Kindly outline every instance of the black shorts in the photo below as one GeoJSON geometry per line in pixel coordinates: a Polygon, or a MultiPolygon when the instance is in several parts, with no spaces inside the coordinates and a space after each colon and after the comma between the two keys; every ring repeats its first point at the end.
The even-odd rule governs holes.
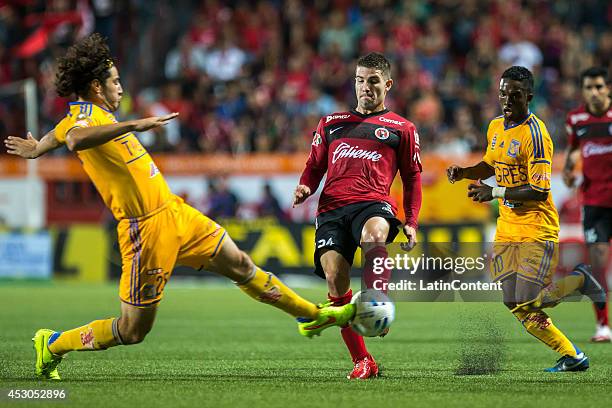
{"type": "Polygon", "coordinates": [[[326,278],[320,262],[321,250],[326,249],[333,249],[339,253],[352,265],[355,252],[360,243],[362,230],[367,220],[375,216],[379,216],[388,220],[390,224],[390,228],[386,243],[392,242],[398,234],[401,223],[395,216],[391,206],[387,202],[370,201],[351,204],[321,214],[316,218],[315,249],[314,258],[316,275],[326,278]]]}
{"type": "Polygon", "coordinates": [[[595,206],[583,206],[583,225],[585,240],[587,244],[592,243],[605,242],[607,243],[612,237],[612,208],[595,206]]]}

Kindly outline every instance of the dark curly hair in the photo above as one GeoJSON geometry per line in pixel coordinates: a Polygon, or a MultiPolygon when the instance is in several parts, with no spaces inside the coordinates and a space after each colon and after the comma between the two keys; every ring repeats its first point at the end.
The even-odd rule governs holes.
{"type": "Polygon", "coordinates": [[[515,80],[523,83],[526,90],[533,93],[534,87],[534,79],[533,75],[530,70],[524,67],[520,66],[512,66],[504,71],[501,77],[502,79],[507,78],[505,79],[515,80]]]}
{"type": "Polygon", "coordinates": [[[391,74],[391,67],[390,62],[386,59],[384,55],[379,53],[373,52],[359,58],[357,62],[357,66],[379,70],[381,71],[385,79],[389,79],[391,74]]]}
{"type": "Polygon", "coordinates": [[[114,65],[111,57],[109,48],[106,43],[105,39],[98,33],[93,33],[76,44],[68,48],[66,54],[58,59],[58,67],[56,75],[55,84],[57,92],[60,96],[66,97],[75,94],[78,96],[86,96],[89,90],[89,86],[93,80],[97,79],[103,84],[110,75],[109,69],[114,65]]]}

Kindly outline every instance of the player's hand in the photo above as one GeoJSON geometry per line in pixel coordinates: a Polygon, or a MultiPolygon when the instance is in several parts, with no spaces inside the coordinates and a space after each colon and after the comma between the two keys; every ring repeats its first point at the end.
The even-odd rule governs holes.
{"type": "Polygon", "coordinates": [[[400,243],[400,247],[405,251],[409,251],[412,250],[417,243],[417,239],[416,230],[415,228],[409,225],[405,225],[403,228],[403,231],[407,239],[407,242],[404,242],[400,243]]]}
{"type": "Polygon", "coordinates": [[[570,168],[564,168],[562,172],[562,178],[567,187],[572,188],[574,187],[576,181],[576,177],[574,171],[569,169],[570,168]]]}
{"type": "Polygon", "coordinates": [[[450,183],[454,183],[463,179],[464,178],[463,173],[463,168],[460,167],[456,165],[451,165],[447,170],[447,177],[450,183]]]}
{"type": "Polygon", "coordinates": [[[480,202],[485,202],[493,200],[492,191],[492,187],[482,183],[479,179],[476,184],[473,183],[468,185],[468,197],[471,197],[473,201],[480,202]]]}
{"type": "Polygon", "coordinates": [[[136,120],[135,123],[134,131],[140,132],[148,130],[159,127],[165,125],[170,121],[177,117],[179,115],[178,111],[170,114],[162,116],[157,116],[136,120]]]}
{"type": "Polygon", "coordinates": [[[28,132],[26,139],[20,137],[10,136],[7,137],[4,142],[8,153],[22,157],[22,158],[31,159],[38,157],[37,152],[37,147],[39,142],[32,136],[31,132],[28,132]]]}
{"type": "Polygon", "coordinates": [[[294,207],[302,203],[312,194],[310,189],[308,186],[304,185],[298,185],[295,190],[294,194],[293,207],[294,207]]]}

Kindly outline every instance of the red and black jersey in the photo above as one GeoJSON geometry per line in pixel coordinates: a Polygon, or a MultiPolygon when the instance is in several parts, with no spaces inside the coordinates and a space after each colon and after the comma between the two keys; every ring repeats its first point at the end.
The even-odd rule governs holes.
{"type": "Polygon", "coordinates": [[[582,166],[584,178],[582,188],[584,195],[584,205],[606,207],[612,207],[612,104],[607,112],[600,116],[593,115],[583,106],[570,112],[567,116],[566,123],[566,128],[569,138],[569,144],[571,148],[581,148],[582,166]]]}
{"type": "Polygon", "coordinates": [[[403,184],[404,206],[407,224],[416,227],[421,203],[421,192],[420,175],[421,169],[418,133],[414,125],[404,118],[386,109],[381,111],[366,115],[353,110],[325,116],[320,119],[312,142],[311,151],[299,183],[309,187],[313,193],[317,189],[322,178],[327,171],[326,181],[320,197],[317,215],[353,203],[368,201],[383,201],[389,203],[397,214],[396,203],[389,194],[391,185],[399,168],[403,184]]]}

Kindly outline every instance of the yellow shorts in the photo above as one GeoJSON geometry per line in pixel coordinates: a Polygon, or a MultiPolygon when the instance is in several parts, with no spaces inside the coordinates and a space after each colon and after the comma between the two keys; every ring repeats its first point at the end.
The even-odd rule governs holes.
{"type": "Polygon", "coordinates": [[[551,241],[546,241],[542,242],[495,242],[493,245],[493,255],[491,265],[491,276],[493,281],[501,281],[514,274],[521,279],[538,284],[542,286],[546,286],[552,282],[552,278],[558,262],[558,243],[551,241]]]}
{"type": "Polygon", "coordinates": [[[222,227],[187,204],[178,197],[174,197],[164,206],[145,216],[137,218],[123,219],[118,224],[118,238],[122,262],[122,272],[120,280],[120,297],[122,301],[135,306],[148,306],[159,302],[163,295],[163,291],[175,265],[179,264],[199,269],[205,268],[213,257],[218,253],[227,234],[222,227]]]}

